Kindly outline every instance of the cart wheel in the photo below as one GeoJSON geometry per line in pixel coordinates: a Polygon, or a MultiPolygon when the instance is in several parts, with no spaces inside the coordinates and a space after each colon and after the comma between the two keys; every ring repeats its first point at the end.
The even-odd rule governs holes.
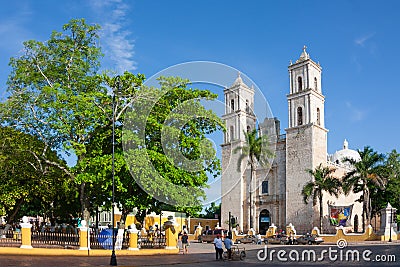
{"type": "Polygon", "coordinates": [[[240,254],[240,260],[244,260],[246,258],[246,254],[245,251],[241,251],[240,254]]]}
{"type": "Polygon", "coordinates": [[[225,261],[228,257],[227,251],[224,251],[223,254],[223,259],[225,259],[225,261]]]}

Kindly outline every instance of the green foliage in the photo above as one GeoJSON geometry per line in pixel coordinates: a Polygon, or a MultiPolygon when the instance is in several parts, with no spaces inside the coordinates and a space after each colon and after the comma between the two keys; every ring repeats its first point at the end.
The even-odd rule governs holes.
{"type": "Polygon", "coordinates": [[[240,153],[238,159],[237,168],[240,173],[242,166],[244,160],[247,160],[245,167],[246,169],[249,163],[250,167],[250,173],[249,200],[250,204],[249,208],[250,210],[249,227],[253,229],[252,206],[253,201],[252,194],[254,189],[251,187],[257,166],[257,164],[264,168],[270,164],[269,161],[275,156],[271,150],[270,147],[269,139],[267,135],[259,135],[257,129],[253,129],[252,131],[248,132],[244,132],[246,142],[243,146],[239,146],[234,149],[233,153],[240,153]]]}
{"type": "MultiPolygon", "coordinates": [[[[57,196],[63,196],[69,193],[70,180],[65,179],[65,175],[57,168],[44,162],[35,155],[44,153],[46,158],[50,159],[65,167],[65,162],[58,159],[57,153],[50,150],[46,150],[43,143],[33,136],[9,128],[0,127],[0,175],[1,179],[0,188],[0,208],[7,216],[7,221],[10,223],[24,215],[28,215],[27,210],[36,214],[44,214],[56,211],[53,209],[62,206],[63,210],[68,206],[58,200],[57,196]]],[[[61,214],[55,212],[56,216],[61,214]]]]}
{"type": "MultiPolygon", "coordinates": [[[[73,199],[79,198],[81,209],[81,215],[88,219],[88,213],[104,203],[110,205],[112,178],[112,126],[115,121],[115,174],[116,200],[125,214],[135,207],[148,211],[160,209],[158,199],[166,193],[169,200],[173,200],[171,208],[195,214],[200,211],[199,200],[203,197],[208,175],[217,176],[220,172],[220,163],[205,135],[223,128],[221,120],[211,111],[206,109],[200,104],[200,99],[215,99],[217,96],[206,90],[188,89],[188,81],[178,78],[160,78],[160,88],[149,88],[142,86],[144,75],[126,72],[119,77],[112,77],[112,73],[99,74],[101,53],[98,37],[99,25],[87,25],[84,19],[73,19],[63,27],[63,32],[53,32],[47,42],[32,41],[25,42],[23,55],[9,60],[12,71],[8,79],[8,100],[0,105],[1,123],[34,137],[44,145],[42,150],[32,150],[32,156],[41,162],[59,169],[63,173],[60,177],[69,177],[68,194],[73,199]],[[76,166],[68,166],[45,151],[60,151],[78,156],[76,166]],[[129,143],[133,145],[124,158],[122,146],[122,132],[126,122],[133,123],[134,127],[142,127],[138,131],[134,128],[123,137],[129,143]],[[136,117],[127,116],[127,112],[130,108],[148,111],[136,117]],[[184,122],[179,129],[171,126],[177,121],[184,122]],[[176,109],[181,109],[173,118],[169,114],[176,109]],[[176,151],[181,154],[182,158],[175,158],[176,151]],[[192,117],[191,112],[199,112],[197,117],[192,117]],[[194,163],[182,168],[187,161],[194,163]],[[150,164],[153,168],[144,168],[150,164]]],[[[59,195],[54,195],[56,200],[69,202],[59,195]]]]}
{"type": "Polygon", "coordinates": [[[387,156],[383,165],[379,169],[379,176],[384,178],[386,180],[386,184],[384,187],[380,187],[373,184],[372,183],[370,187],[371,195],[371,200],[372,214],[376,214],[389,203],[394,207],[398,209],[400,208],[400,154],[396,150],[392,150],[387,156]]]}
{"type": "Polygon", "coordinates": [[[372,216],[372,201],[371,201],[373,193],[384,189],[386,185],[386,180],[383,174],[383,163],[385,158],[383,154],[379,154],[367,145],[362,151],[358,150],[361,160],[357,161],[351,158],[347,158],[343,161],[350,163],[353,167],[353,170],[347,173],[343,178],[343,188],[346,193],[352,191],[356,193],[362,192],[361,198],[357,201],[363,202],[363,230],[365,230],[365,223],[369,224],[372,216]]]}
{"type": "Polygon", "coordinates": [[[157,211],[157,202],[161,201],[171,208],[191,214],[197,213],[201,208],[201,198],[206,197],[203,190],[206,186],[208,175],[217,176],[220,172],[220,161],[216,158],[214,150],[207,141],[206,135],[224,127],[220,118],[210,110],[206,110],[200,103],[200,99],[215,99],[216,95],[207,90],[203,90],[187,88],[189,81],[176,77],[161,77],[159,80],[160,88],[141,87],[136,100],[127,114],[124,121],[124,133],[123,137],[124,151],[128,166],[133,178],[127,184],[138,184],[142,190],[149,194],[152,199],[145,206],[150,209],[157,211]]]}
{"type": "MultiPolygon", "coordinates": [[[[116,81],[105,74],[101,75],[97,73],[100,63],[101,52],[98,46],[98,25],[87,25],[83,19],[73,19],[63,27],[63,32],[53,32],[48,42],[29,41],[25,42],[25,53],[20,57],[11,59],[10,65],[13,69],[8,81],[8,92],[10,96],[0,107],[0,114],[4,124],[9,125],[26,133],[34,135],[50,149],[76,154],[78,160],[74,168],[63,166],[41,154],[36,155],[48,163],[58,167],[66,173],[76,184],[75,188],[78,192],[83,215],[88,219],[87,214],[93,203],[102,203],[108,198],[100,191],[106,187],[101,183],[110,177],[109,165],[104,165],[110,161],[103,160],[110,157],[110,152],[98,148],[109,138],[113,119],[112,114],[112,98],[108,93],[109,88],[116,88],[116,81]],[[96,141],[101,143],[96,147],[96,141]]],[[[134,75],[126,73],[121,79],[126,99],[132,100],[132,88],[139,86],[144,78],[142,75],[134,75]]],[[[123,108],[118,100],[115,108],[118,112],[116,116],[121,117],[123,108]]]]}
{"type": "Polygon", "coordinates": [[[267,135],[258,135],[257,129],[253,129],[252,131],[248,132],[244,132],[246,143],[245,145],[237,147],[234,151],[234,153],[240,153],[238,161],[238,171],[240,171],[243,160],[247,159],[252,169],[255,170],[257,164],[263,167],[269,166],[269,160],[273,158],[274,155],[270,148],[269,139],[267,135]]]}
{"type": "Polygon", "coordinates": [[[341,183],[338,179],[332,177],[332,173],[335,172],[335,168],[320,165],[313,170],[309,169],[306,171],[312,176],[312,180],[305,184],[302,190],[303,199],[304,203],[308,203],[309,199],[312,198],[313,206],[317,205],[319,202],[320,218],[320,231],[323,231],[322,227],[323,209],[323,193],[326,192],[337,197],[339,196],[341,183]]]}
{"type": "MultiPolygon", "coordinates": [[[[334,171],[335,173],[335,169],[327,166],[322,166],[321,163],[318,167],[313,170],[308,169],[307,172],[311,175],[313,179],[304,185],[302,190],[303,200],[307,205],[309,199],[312,198],[313,204],[315,206],[318,200],[323,197],[323,192],[326,192],[337,197],[340,192],[340,188],[341,184],[339,180],[331,176],[334,171]]],[[[324,203],[320,203],[321,206],[324,203]]]]}
{"type": "Polygon", "coordinates": [[[218,216],[218,218],[221,218],[221,203],[217,205],[216,206],[215,202],[212,202],[209,207],[205,208],[205,214],[200,214],[200,218],[214,219],[216,218],[215,215],[216,213],[218,216]]]}

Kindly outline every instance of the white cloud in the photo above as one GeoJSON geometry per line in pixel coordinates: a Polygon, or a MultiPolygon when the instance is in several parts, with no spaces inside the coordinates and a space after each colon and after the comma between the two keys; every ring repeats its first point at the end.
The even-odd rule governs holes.
{"type": "Polygon", "coordinates": [[[134,40],[132,37],[132,33],[127,29],[128,21],[127,14],[129,14],[130,8],[128,5],[121,0],[91,0],[90,3],[93,10],[99,15],[97,16],[103,19],[98,23],[102,26],[102,32],[101,41],[104,43],[102,48],[105,55],[105,59],[111,62],[112,66],[108,67],[114,68],[116,72],[121,74],[125,71],[135,71],[137,63],[134,60],[134,40]]]}
{"type": "Polygon", "coordinates": [[[364,119],[366,114],[366,112],[357,108],[353,106],[351,102],[346,102],[345,104],[349,111],[349,119],[352,121],[360,121],[364,119]]]}
{"type": "Polygon", "coordinates": [[[357,45],[364,47],[367,41],[372,38],[375,34],[376,33],[371,33],[364,35],[354,40],[354,43],[357,45]]]}

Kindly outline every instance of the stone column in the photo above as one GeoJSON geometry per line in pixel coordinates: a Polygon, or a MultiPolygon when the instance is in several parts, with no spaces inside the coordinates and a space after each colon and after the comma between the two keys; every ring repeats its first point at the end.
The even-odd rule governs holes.
{"type": "Polygon", "coordinates": [[[198,240],[198,237],[202,235],[202,227],[200,223],[200,221],[195,231],[194,236],[195,240],[198,240]]]}
{"type": "Polygon", "coordinates": [[[80,246],[79,250],[89,250],[89,243],[88,232],[88,228],[86,227],[86,223],[87,224],[85,220],[82,220],[81,223],[81,227],[79,227],[79,244],[80,246]]]}
{"type": "Polygon", "coordinates": [[[136,225],[134,224],[132,224],[131,227],[132,228],[128,230],[129,234],[129,246],[128,250],[139,250],[138,245],[138,236],[139,230],[136,229],[136,225]]]}
{"type": "Polygon", "coordinates": [[[178,240],[178,233],[176,230],[177,225],[173,219],[168,218],[168,221],[165,222],[164,225],[166,240],[166,249],[175,249],[177,248],[178,240]]]}
{"type": "Polygon", "coordinates": [[[20,248],[32,249],[31,240],[31,233],[32,223],[31,225],[28,221],[28,218],[25,216],[24,215],[22,219],[23,223],[21,223],[21,234],[22,246],[21,244],[20,248]]]}
{"type": "Polygon", "coordinates": [[[277,227],[272,223],[269,227],[269,229],[267,231],[266,235],[267,237],[271,237],[276,234],[277,227]]]}
{"type": "Polygon", "coordinates": [[[293,225],[291,224],[293,223],[288,223],[290,224],[286,226],[286,234],[290,237],[292,237],[296,235],[296,231],[293,225]]]}
{"type": "Polygon", "coordinates": [[[315,235],[319,236],[320,235],[320,231],[318,227],[314,227],[312,230],[311,235],[315,235]]]}
{"type": "Polygon", "coordinates": [[[387,207],[383,209],[380,210],[381,214],[381,225],[379,233],[381,236],[381,240],[384,241],[393,240],[397,240],[397,235],[395,227],[393,227],[393,220],[392,215],[393,217],[397,209],[392,207],[389,202],[387,206],[387,207]]]}
{"type": "Polygon", "coordinates": [[[236,243],[236,240],[238,235],[238,231],[235,229],[233,229],[232,232],[232,239],[231,240],[236,243]]]}

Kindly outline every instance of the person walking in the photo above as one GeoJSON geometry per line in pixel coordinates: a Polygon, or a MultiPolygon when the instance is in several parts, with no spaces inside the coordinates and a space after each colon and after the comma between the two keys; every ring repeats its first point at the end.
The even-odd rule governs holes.
{"type": "Polygon", "coordinates": [[[232,260],[232,246],[233,244],[230,234],[224,239],[224,245],[227,251],[228,256],[228,260],[232,260]]]}
{"type": "Polygon", "coordinates": [[[188,236],[186,232],[185,230],[182,236],[181,235],[181,239],[183,254],[188,254],[189,240],[188,236]]]}
{"type": "Polygon", "coordinates": [[[222,255],[223,254],[222,241],[219,234],[215,237],[215,238],[213,242],[215,247],[216,256],[216,260],[223,260],[222,255]]]}

